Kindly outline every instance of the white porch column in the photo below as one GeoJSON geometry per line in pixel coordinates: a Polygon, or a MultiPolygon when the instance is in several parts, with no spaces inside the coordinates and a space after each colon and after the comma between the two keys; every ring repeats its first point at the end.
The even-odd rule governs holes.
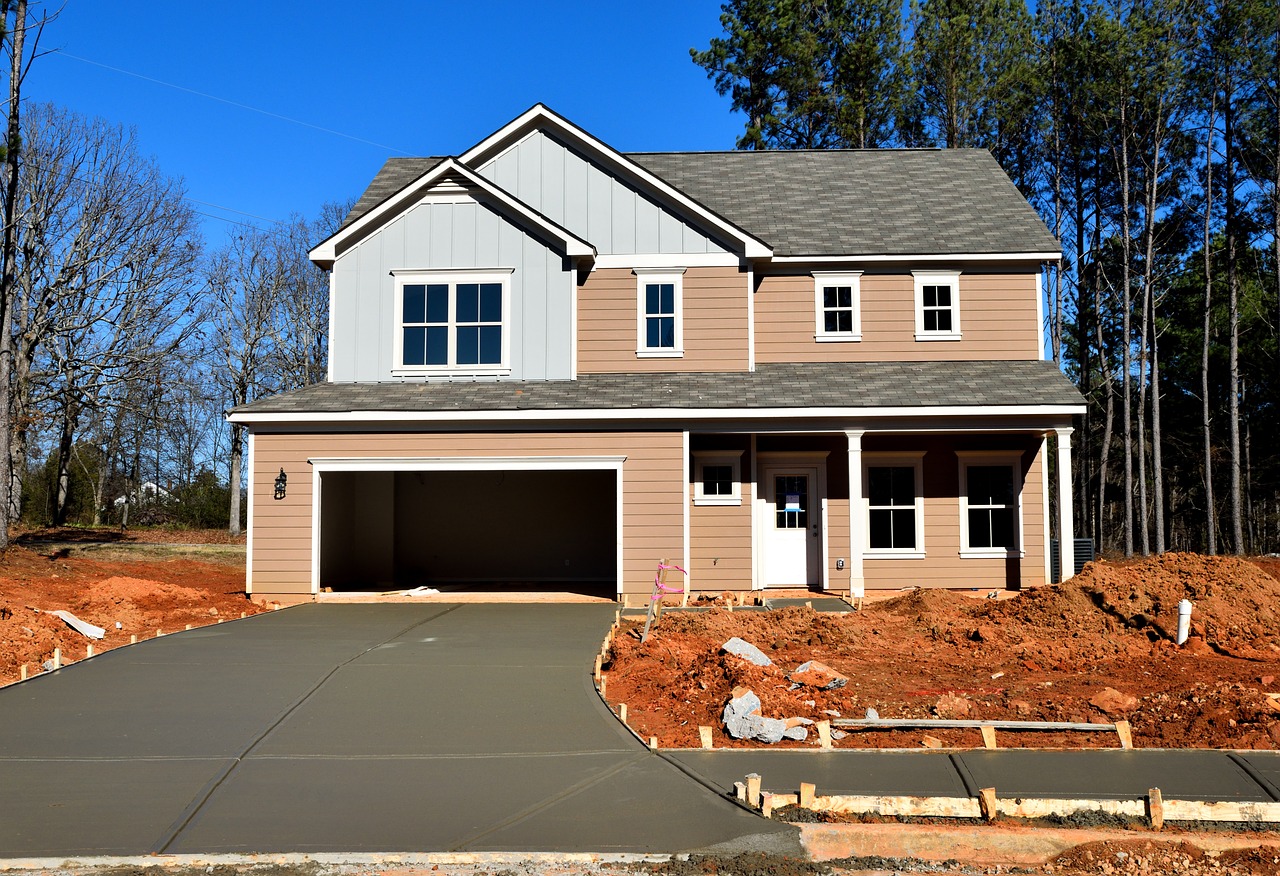
{"type": "Polygon", "coordinates": [[[1063,427],[1055,430],[1058,443],[1058,458],[1057,462],[1059,511],[1059,535],[1060,579],[1065,581],[1074,575],[1073,495],[1072,489],[1071,438],[1073,427],[1063,427]]]}
{"type": "Polygon", "coordinates": [[[862,491],[862,438],[865,433],[860,430],[847,430],[846,434],[848,442],[848,474],[850,549],[849,568],[850,594],[852,598],[861,598],[865,596],[865,585],[863,555],[864,539],[861,525],[863,500],[862,491]]]}

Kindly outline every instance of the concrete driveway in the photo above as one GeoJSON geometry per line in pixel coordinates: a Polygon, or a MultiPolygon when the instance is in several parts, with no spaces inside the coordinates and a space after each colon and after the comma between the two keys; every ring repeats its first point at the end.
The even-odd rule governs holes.
{"type": "Polygon", "coordinates": [[[613,616],[612,605],[424,604],[308,605],[148,641],[0,690],[0,858],[274,852],[587,851],[602,853],[759,850],[801,855],[796,829],[743,812],[647,749],[619,725],[590,686],[590,662],[613,616]]]}

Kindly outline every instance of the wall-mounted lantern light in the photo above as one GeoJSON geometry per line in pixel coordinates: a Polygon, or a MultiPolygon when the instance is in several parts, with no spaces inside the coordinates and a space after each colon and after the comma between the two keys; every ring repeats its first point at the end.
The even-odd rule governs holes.
{"type": "Polygon", "coordinates": [[[282,467],[279,474],[274,481],[274,499],[281,500],[286,497],[287,475],[282,467]]]}

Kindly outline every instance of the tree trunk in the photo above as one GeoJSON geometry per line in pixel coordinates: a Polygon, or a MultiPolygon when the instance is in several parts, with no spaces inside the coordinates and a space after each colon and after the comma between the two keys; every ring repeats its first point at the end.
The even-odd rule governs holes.
{"type": "Polygon", "coordinates": [[[1225,227],[1227,258],[1227,280],[1229,300],[1229,382],[1230,496],[1233,542],[1233,552],[1237,555],[1244,555],[1244,541],[1241,472],[1242,465],[1240,436],[1239,373],[1239,279],[1236,267],[1236,210],[1234,160],[1234,109],[1230,83],[1224,101],[1224,143],[1226,167],[1225,194],[1225,227]]]}
{"type": "Polygon", "coordinates": [[[230,489],[229,531],[234,537],[241,534],[240,518],[241,514],[241,482],[243,447],[244,438],[241,426],[233,424],[231,428],[231,456],[230,489]]]}
{"type": "MultiPolygon", "coordinates": [[[[10,446],[12,431],[12,385],[13,351],[12,334],[13,316],[12,311],[16,287],[17,219],[17,193],[21,147],[20,117],[22,70],[27,12],[27,0],[16,0],[13,6],[15,15],[10,37],[11,59],[4,173],[3,232],[0,238],[0,442],[4,442],[0,449],[0,552],[7,551],[12,518],[12,497],[15,490],[13,461],[10,446]]],[[[0,15],[7,26],[10,1],[5,0],[0,6],[0,15]]]]}
{"type": "Polygon", "coordinates": [[[1203,338],[1201,364],[1201,381],[1204,483],[1206,508],[1207,550],[1209,555],[1217,555],[1216,514],[1212,458],[1212,416],[1209,372],[1212,329],[1212,210],[1213,196],[1212,181],[1213,177],[1212,144],[1213,132],[1216,126],[1215,107],[1211,105],[1209,121],[1206,129],[1205,157],[1206,164],[1205,179],[1205,209],[1203,238],[1204,272],[1203,338]]]}
{"type": "Polygon", "coordinates": [[[1120,164],[1121,236],[1122,376],[1122,398],[1124,473],[1124,555],[1130,558],[1134,553],[1133,431],[1132,400],[1132,321],[1131,317],[1132,303],[1130,269],[1131,254],[1129,161],[1126,96],[1122,95],[1120,101],[1120,164]]]}
{"type": "Polygon", "coordinates": [[[69,405],[63,416],[57,461],[57,478],[56,501],[53,518],[54,525],[60,526],[66,523],[69,486],[70,463],[74,436],[75,414],[69,405]]]}

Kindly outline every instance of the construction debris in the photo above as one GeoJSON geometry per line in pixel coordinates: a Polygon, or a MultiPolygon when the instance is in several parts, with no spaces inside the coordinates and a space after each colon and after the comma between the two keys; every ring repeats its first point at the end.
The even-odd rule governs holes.
{"type": "Polygon", "coordinates": [[[810,719],[794,718],[787,720],[763,717],[760,713],[761,701],[750,689],[738,688],[724,709],[723,720],[727,731],[734,739],[750,739],[769,744],[778,742],[785,738],[803,742],[807,737],[806,723],[812,724],[810,719]]]}
{"type": "Polygon", "coordinates": [[[91,639],[102,639],[105,635],[105,629],[86,622],[66,610],[54,610],[46,613],[59,618],[74,630],[91,639]]]}
{"type": "Polygon", "coordinates": [[[738,637],[732,637],[721,646],[722,651],[741,657],[758,666],[771,666],[772,662],[758,647],[738,637]]]}
{"type": "Polygon", "coordinates": [[[848,677],[838,672],[825,664],[815,660],[809,660],[797,667],[789,676],[792,681],[807,686],[819,688],[825,690],[832,690],[843,687],[849,682],[848,677]]]}

